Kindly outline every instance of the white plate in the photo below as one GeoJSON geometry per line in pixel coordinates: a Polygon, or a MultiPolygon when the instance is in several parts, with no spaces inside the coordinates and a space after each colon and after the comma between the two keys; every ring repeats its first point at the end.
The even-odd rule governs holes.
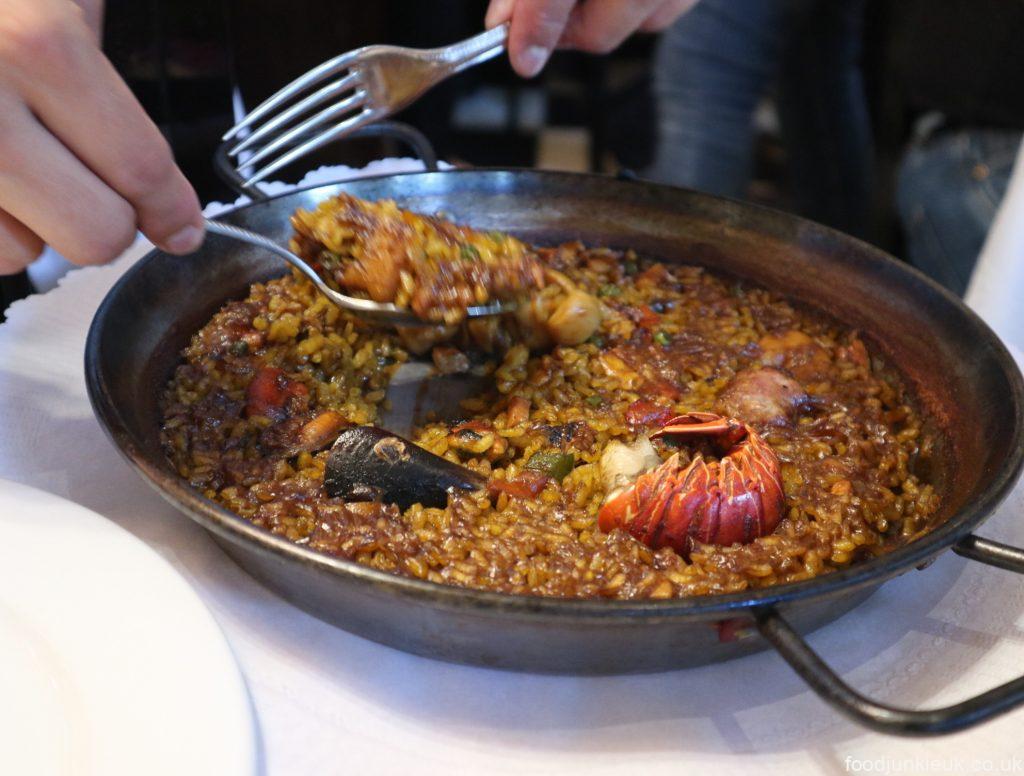
{"type": "Polygon", "coordinates": [[[256,770],[255,729],[246,688],[222,632],[199,598],[167,562],[134,536],[89,510],[44,492],[0,479],[0,773],[24,776],[74,774],[112,776],[146,774],[247,776],[256,770]]]}

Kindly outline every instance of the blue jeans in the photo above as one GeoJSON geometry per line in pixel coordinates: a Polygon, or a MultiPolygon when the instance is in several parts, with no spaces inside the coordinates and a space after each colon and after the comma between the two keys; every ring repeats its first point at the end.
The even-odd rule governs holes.
{"type": "Polygon", "coordinates": [[[753,112],[772,85],[777,85],[777,101],[797,209],[804,215],[855,234],[865,235],[869,224],[872,158],[871,135],[859,64],[864,0],[703,0],[661,37],[655,59],[655,93],[658,105],[658,140],[654,163],[647,173],[653,179],[732,197],[743,197],[750,182],[753,158],[753,112]]]}
{"type": "Polygon", "coordinates": [[[1017,154],[1024,136],[1020,131],[985,129],[967,129],[939,133],[911,147],[902,161],[897,184],[897,206],[906,241],[907,257],[912,264],[956,293],[963,295],[988,231],[1007,188],[1017,154]]]}

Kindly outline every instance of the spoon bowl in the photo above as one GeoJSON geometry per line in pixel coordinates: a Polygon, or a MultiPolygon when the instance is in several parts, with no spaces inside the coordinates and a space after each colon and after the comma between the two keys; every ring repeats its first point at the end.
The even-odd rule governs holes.
{"type": "MultiPolygon", "coordinates": [[[[208,232],[234,239],[262,248],[282,258],[311,281],[322,294],[338,307],[381,324],[408,327],[437,326],[436,322],[422,319],[410,311],[388,303],[380,303],[367,299],[349,296],[332,289],[314,269],[300,257],[263,235],[229,224],[205,218],[205,226],[208,232]]],[[[466,309],[466,318],[476,318],[507,313],[515,310],[515,303],[499,301],[486,305],[473,306],[466,309]]]]}

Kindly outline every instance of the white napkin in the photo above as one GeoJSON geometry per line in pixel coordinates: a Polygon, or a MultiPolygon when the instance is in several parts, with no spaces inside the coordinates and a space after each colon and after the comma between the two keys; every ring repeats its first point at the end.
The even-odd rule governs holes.
{"type": "MultiPolygon", "coordinates": [[[[141,241],[112,266],[72,271],[55,291],[14,304],[0,333],[0,474],[57,493],[99,512],[141,537],[174,564],[210,606],[233,647],[249,685],[261,729],[266,773],[274,776],[341,773],[422,774],[543,773],[571,774],[640,773],[807,774],[881,771],[881,765],[918,773],[914,758],[927,758],[932,771],[970,772],[1021,753],[1023,712],[1014,713],[973,731],[927,742],[871,734],[831,712],[772,651],[723,664],[641,677],[544,677],[457,666],[415,657],[357,638],[304,614],[261,587],[231,562],[200,529],[164,502],[120,458],[95,421],[85,394],[82,361],[86,330],[97,305],[121,273],[150,248],[141,241]]],[[[810,637],[811,644],[853,685],[879,700],[912,707],[950,703],[1024,673],[1024,585],[1012,575],[946,554],[930,567],[889,583],[859,608],[810,637]]],[[[1019,545],[1024,544],[1024,492],[1019,488],[980,533],[1019,545]]]]}

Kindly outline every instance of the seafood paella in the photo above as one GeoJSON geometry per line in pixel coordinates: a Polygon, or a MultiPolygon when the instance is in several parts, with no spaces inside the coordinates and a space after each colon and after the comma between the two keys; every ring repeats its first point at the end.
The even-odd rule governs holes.
{"type": "Polygon", "coordinates": [[[226,303],[191,340],[162,397],[164,449],[179,474],[207,497],[261,527],[312,549],[397,574],[441,583],[509,593],[566,597],[669,598],[732,592],[815,577],[900,546],[931,529],[939,500],[927,477],[937,441],[901,374],[858,332],[780,295],[698,266],[663,263],[635,253],[576,243],[536,248],[500,232],[483,233],[400,209],[392,202],[367,203],[342,194],[293,217],[293,248],[337,287],[411,309],[425,325],[396,330],[380,328],[336,308],[297,273],[253,285],[245,298],[226,303]],[[421,417],[406,439],[376,426],[389,412],[389,384],[412,363],[429,363],[437,379],[472,378],[473,389],[448,416],[421,417]],[[494,300],[515,301],[514,313],[464,320],[464,307],[494,300]]]}

